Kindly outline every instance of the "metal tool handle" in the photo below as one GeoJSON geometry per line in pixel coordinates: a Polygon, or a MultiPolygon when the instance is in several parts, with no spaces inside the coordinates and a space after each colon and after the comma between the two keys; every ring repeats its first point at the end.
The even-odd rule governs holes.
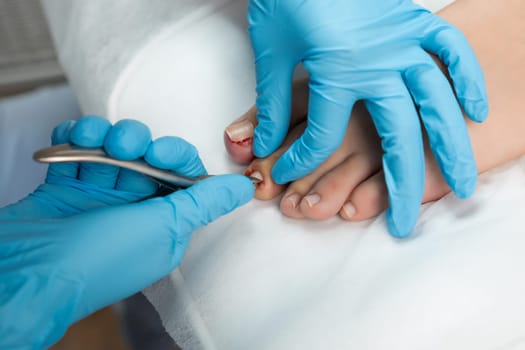
{"type": "Polygon", "coordinates": [[[168,187],[173,190],[190,187],[197,182],[210,176],[206,175],[198,178],[190,178],[175,173],[171,171],[159,169],[151,166],[142,160],[125,161],[112,158],[101,148],[84,148],[78,147],[68,144],[63,144],[42,149],[34,153],[33,160],[44,163],[84,162],[91,162],[111,165],[124,168],[138,172],[148,176],[153,180],[164,186],[168,187]]]}

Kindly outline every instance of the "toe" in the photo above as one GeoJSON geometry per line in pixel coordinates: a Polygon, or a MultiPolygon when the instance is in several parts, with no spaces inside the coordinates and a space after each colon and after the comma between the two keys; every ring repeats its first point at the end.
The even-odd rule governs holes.
{"type": "Polygon", "coordinates": [[[299,219],[305,217],[301,210],[300,204],[305,196],[312,188],[315,184],[318,179],[322,176],[322,171],[318,170],[311,174],[301,179],[297,180],[290,184],[287,190],[283,196],[280,203],[280,209],[283,214],[289,217],[299,219]]]}
{"type": "Polygon", "coordinates": [[[245,175],[261,180],[257,185],[256,183],[255,198],[262,200],[270,200],[274,198],[284,191],[286,187],[285,185],[279,185],[272,181],[271,175],[271,171],[273,164],[275,161],[269,158],[263,159],[257,159],[252,162],[244,172],[245,175]]]}
{"type": "Polygon", "coordinates": [[[351,221],[359,221],[368,219],[378,215],[388,208],[388,194],[384,178],[384,173],[380,171],[378,172],[361,183],[356,187],[340,210],[340,215],[343,219],[351,221]]]}
{"type": "MultiPolygon", "coordinates": [[[[359,221],[369,219],[378,215],[385,211],[388,207],[388,192],[385,181],[383,171],[379,171],[361,183],[355,188],[342,207],[339,213],[342,218],[349,221],[359,221]]],[[[426,165],[427,169],[425,183],[425,192],[423,202],[424,203],[438,199],[450,192],[450,190],[440,173],[438,168],[434,161],[427,159],[426,165]]]]}
{"type": "Polygon", "coordinates": [[[282,146],[272,154],[266,158],[253,160],[252,162],[245,171],[245,175],[257,178],[262,181],[256,186],[255,197],[261,200],[269,200],[274,198],[285,190],[286,186],[277,184],[273,180],[271,176],[271,171],[274,165],[282,155],[298,137],[304,130],[306,123],[302,123],[297,126],[289,133],[282,146]]]}
{"type": "Polygon", "coordinates": [[[253,145],[253,137],[254,129],[257,124],[256,115],[256,108],[254,107],[227,127],[224,132],[224,141],[226,149],[234,161],[240,164],[249,164],[254,159],[252,143],[253,145]]]}
{"type": "Polygon", "coordinates": [[[338,213],[347,200],[350,193],[352,193],[357,186],[373,174],[378,171],[380,165],[378,160],[365,153],[357,153],[351,155],[335,167],[320,178],[304,197],[299,205],[299,209],[305,217],[316,220],[324,220],[334,216],[338,213]]]}

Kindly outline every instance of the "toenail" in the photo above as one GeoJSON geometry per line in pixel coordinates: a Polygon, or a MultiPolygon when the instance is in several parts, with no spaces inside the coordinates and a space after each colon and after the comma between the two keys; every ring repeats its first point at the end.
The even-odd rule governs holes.
{"type": "Polygon", "coordinates": [[[249,177],[259,180],[261,183],[264,179],[264,178],[261,172],[257,171],[255,171],[249,175],[249,177]]]}
{"type": "Polygon", "coordinates": [[[253,137],[254,127],[252,123],[247,118],[242,120],[234,123],[227,127],[225,131],[231,141],[236,142],[241,142],[249,138],[253,137]]]}
{"type": "Polygon", "coordinates": [[[350,219],[356,214],[356,208],[349,202],[342,207],[342,208],[345,218],[350,219]]]}
{"type": "Polygon", "coordinates": [[[295,193],[294,193],[290,195],[285,199],[288,201],[292,204],[293,208],[297,208],[298,205],[300,201],[301,197],[299,194],[295,193]]]}
{"type": "Polygon", "coordinates": [[[311,194],[305,197],[304,198],[304,199],[310,208],[311,208],[320,202],[321,198],[319,194],[311,194]]]}

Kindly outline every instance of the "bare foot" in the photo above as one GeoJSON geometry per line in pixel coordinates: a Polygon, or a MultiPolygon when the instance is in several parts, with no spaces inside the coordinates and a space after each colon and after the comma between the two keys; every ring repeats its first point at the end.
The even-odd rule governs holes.
{"type": "MultiPolygon", "coordinates": [[[[267,158],[253,160],[250,137],[256,124],[256,111],[254,107],[242,117],[242,122],[228,127],[225,133],[225,144],[232,157],[241,164],[251,162],[245,174],[263,179],[256,191],[256,197],[264,200],[274,198],[284,191],[280,206],[283,213],[293,218],[326,219],[338,214],[344,219],[354,221],[366,219],[377,215],[388,207],[387,191],[381,166],[381,156],[380,141],[370,117],[362,104],[357,104],[353,111],[343,144],[330,158],[311,174],[292,183],[287,187],[274,184],[269,173],[275,162],[304,129],[308,102],[307,85],[305,81],[295,84],[291,131],[282,147],[267,158]]],[[[484,171],[525,153],[525,118],[521,117],[519,101],[521,96],[525,96],[525,68],[521,63],[525,58],[525,42],[519,45],[520,33],[525,32],[525,26],[520,20],[525,8],[519,1],[510,0],[496,6],[491,2],[482,3],[471,0],[458,1],[440,14],[465,32],[475,49],[485,70],[491,102],[491,114],[489,120],[481,125],[467,122],[479,170],[484,171]],[[506,51],[507,55],[497,54],[506,51]]],[[[425,155],[426,171],[424,202],[438,199],[450,192],[431,153],[426,145],[425,155]]]]}
{"type": "MultiPolygon", "coordinates": [[[[257,177],[263,180],[256,189],[256,198],[264,200],[272,199],[286,190],[279,206],[285,215],[295,218],[306,218],[320,220],[330,218],[339,213],[345,220],[362,220],[377,215],[387,207],[388,203],[387,193],[381,166],[382,153],[380,140],[369,115],[362,103],[358,103],[354,109],[343,143],[336,152],[313,173],[292,183],[288,187],[275,184],[271,179],[271,170],[276,161],[304,130],[306,124],[303,118],[295,117],[296,126],[292,128],[283,145],[266,159],[254,159],[245,171],[246,175],[257,177]],[[297,123],[297,119],[302,119],[302,122],[297,123]]],[[[432,190],[425,194],[425,200],[433,200],[447,193],[448,189],[441,177],[428,179],[433,182],[432,190]]],[[[239,145],[230,141],[226,133],[225,138],[227,148],[235,159],[239,159],[239,155],[250,154],[245,160],[251,158],[251,144],[239,145]],[[238,146],[248,148],[240,151],[238,146]]],[[[252,109],[243,116],[243,123],[256,125],[256,110],[252,109]]],[[[307,91],[306,81],[296,85],[295,90],[307,91]]],[[[427,165],[427,167],[437,167],[436,163],[427,165]]],[[[307,105],[307,101],[303,101],[302,105],[307,105]]],[[[301,98],[294,94],[295,99],[301,98]]],[[[294,112],[295,116],[301,115],[294,112]]]]}

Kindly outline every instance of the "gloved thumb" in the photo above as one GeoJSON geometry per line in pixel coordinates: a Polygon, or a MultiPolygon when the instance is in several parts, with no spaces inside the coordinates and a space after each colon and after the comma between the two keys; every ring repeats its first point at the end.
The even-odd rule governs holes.
{"type": "Polygon", "coordinates": [[[200,182],[185,190],[179,191],[163,199],[172,205],[174,222],[176,226],[175,232],[179,238],[190,234],[197,229],[232,211],[241,205],[245,204],[253,198],[255,189],[253,184],[247,177],[239,175],[224,175],[220,176],[214,176],[200,182]]]}
{"type": "Polygon", "coordinates": [[[153,199],[134,204],[108,208],[73,217],[68,228],[64,228],[74,242],[68,245],[66,266],[73,271],[73,276],[83,275],[83,298],[72,319],[77,320],[94,311],[132,294],[158,280],[177,267],[181,262],[191,238],[192,232],[228,213],[251,200],[254,194],[254,185],[247,177],[240,175],[225,175],[212,177],[202,181],[185,190],[178,191],[168,196],[153,199]],[[93,224],[101,234],[94,234],[93,224]],[[93,259],[92,251],[97,252],[97,258],[93,259]]]}

